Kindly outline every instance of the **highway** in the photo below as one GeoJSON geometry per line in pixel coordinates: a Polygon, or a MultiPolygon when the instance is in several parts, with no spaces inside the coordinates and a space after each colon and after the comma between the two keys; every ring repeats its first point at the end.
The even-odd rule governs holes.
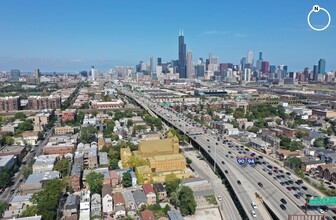
{"type": "MultiPolygon", "coordinates": [[[[317,196],[321,196],[321,193],[311,187],[307,186],[305,191],[301,186],[295,186],[295,183],[290,183],[289,186],[284,183],[290,181],[296,182],[298,180],[286,174],[283,179],[273,179],[276,175],[275,171],[271,168],[271,175],[264,171],[265,167],[270,166],[279,166],[272,161],[266,158],[263,159],[265,164],[259,164],[252,167],[249,166],[241,167],[236,163],[236,156],[242,156],[241,153],[232,150],[230,155],[228,155],[229,147],[217,141],[219,137],[222,141],[224,137],[208,134],[191,135],[187,132],[200,127],[200,126],[180,114],[175,113],[171,109],[167,110],[148,100],[142,97],[135,96],[129,92],[128,95],[137,101],[141,105],[151,110],[171,124],[186,134],[208,152],[211,157],[215,159],[221,170],[225,172],[225,168],[229,173],[225,174],[238,197],[247,215],[251,218],[251,201],[256,201],[255,195],[256,191],[262,197],[265,202],[278,217],[280,219],[287,219],[289,214],[297,214],[304,215],[303,208],[305,201],[305,196],[308,194],[317,196]],[[285,211],[279,206],[285,206],[285,211]],[[241,185],[236,184],[239,179],[241,185]],[[263,186],[261,187],[258,185],[259,181],[263,186]],[[291,187],[290,191],[285,187],[291,187]],[[285,203],[281,201],[281,199],[285,199],[285,203]],[[225,165],[220,162],[224,161],[225,165]]],[[[258,207],[257,216],[263,216],[259,219],[265,219],[266,213],[258,207]]],[[[315,215],[319,214],[314,207],[307,212],[315,215]]],[[[326,209],[326,215],[331,216],[336,215],[326,209]]],[[[237,144],[236,140],[233,144],[237,144]]],[[[289,172],[285,170],[283,172],[289,172]]]]}

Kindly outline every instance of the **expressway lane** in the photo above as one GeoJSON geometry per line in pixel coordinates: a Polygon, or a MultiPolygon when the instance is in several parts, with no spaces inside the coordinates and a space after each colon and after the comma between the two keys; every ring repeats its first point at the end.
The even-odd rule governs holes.
{"type": "Polygon", "coordinates": [[[194,169],[196,174],[200,177],[207,179],[210,183],[215,193],[216,197],[221,195],[222,199],[221,201],[217,201],[220,209],[222,212],[224,219],[229,220],[233,220],[240,219],[241,217],[232,199],[227,190],[218,176],[215,175],[211,168],[206,162],[205,160],[202,160],[198,158],[197,157],[198,154],[194,151],[183,151],[185,155],[193,161],[193,162],[190,166],[194,169]]]}
{"type": "MultiPolygon", "coordinates": [[[[249,184],[253,187],[246,190],[258,190],[257,192],[262,196],[264,200],[277,215],[282,219],[286,219],[288,214],[304,214],[302,210],[298,206],[304,204],[304,199],[300,198],[298,199],[294,197],[295,192],[287,190],[284,186],[280,185],[279,181],[273,179],[274,176],[269,176],[258,165],[255,168],[249,167],[244,168],[244,173],[239,170],[234,172],[234,177],[242,178],[242,184],[249,184]],[[284,198],[287,202],[285,211],[280,208],[280,198],[284,198]],[[257,182],[261,181],[264,186],[262,190],[258,189],[257,182]]],[[[222,140],[222,136],[206,135],[191,135],[186,131],[190,131],[194,128],[205,128],[201,126],[197,126],[193,127],[194,122],[179,114],[170,109],[169,110],[162,108],[156,104],[149,101],[141,97],[133,97],[140,104],[147,107],[174,126],[192,138],[207,151],[209,144],[205,143],[199,143],[199,139],[203,139],[205,138],[211,140],[210,147],[212,150],[215,142],[214,138],[218,137],[222,140]]],[[[227,159],[223,153],[229,147],[220,145],[220,149],[217,153],[213,152],[209,153],[212,158],[217,157],[227,159]]],[[[308,190],[303,192],[307,194],[315,195],[319,195],[321,194],[314,189],[311,190],[308,186],[308,190]]],[[[233,166],[237,166],[235,159],[230,158],[231,162],[228,162],[230,169],[234,170],[233,166]]],[[[270,159],[265,156],[265,161],[274,166],[279,166],[270,159]]],[[[230,182],[235,190],[239,186],[234,185],[235,181],[233,178],[230,182]]],[[[308,214],[318,214],[317,210],[310,210],[308,214]]],[[[247,214],[249,214],[249,207],[243,205],[244,208],[247,214]]],[[[335,215],[330,211],[326,215],[331,216],[335,215]]],[[[218,165],[222,170],[223,167],[218,160],[218,165]]],[[[240,143],[234,139],[233,139],[233,143],[240,143]]],[[[247,203],[246,198],[243,203],[247,203]]],[[[259,154],[261,152],[254,151],[259,154]]]]}

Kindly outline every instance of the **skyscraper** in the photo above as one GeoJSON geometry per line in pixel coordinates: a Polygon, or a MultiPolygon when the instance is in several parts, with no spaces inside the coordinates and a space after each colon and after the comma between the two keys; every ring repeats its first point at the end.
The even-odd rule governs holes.
{"type": "Polygon", "coordinates": [[[91,66],[91,75],[92,81],[96,81],[98,77],[99,71],[97,68],[96,70],[94,66],[91,66]]]}
{"type": "Polygon", "coordinates": [[[261,65],[263,60],[262,57],[262,52],[259,52],[259,58],[256,62],[256,70],[259,71],[261,70],[261,65]]]}
{"type": "Polygon", "coordinates": [[[314,81],[318,81],[318,65],[314,65],[313,70],[313,79],[314,81]]]}
{"type": "Polygon", "coordinates": [[[18,69],[12,69],[10,72],[10,80],[16,82],[18,82],[20,77],[20,70],[18,69]]]}
{"type": "Polygon", "coordinates": [[[253,66],[253,52],[251,51],[250,50],[247,54],[247,61],[246,59],[247,63],[248,64],[252,64],[253,66]]]}
{"type": "Polygon", "coordinates": [[[192,53],[193,52],[189,51],[187,53],[187,78],[190,79],[194,78],[194,71],[195,73],[192,59],[192,53]]]}
{"type": "Polygon", "coordinates": [[[267,74],[269,73],[269,62],[267,61],[263,61],[261,64],[261,69],[262,73],[267,74]]]}
{"type": "Polygon", "coordinates": [[[179,56],[178,64],[179,78],[186,78],[186,43],[185,45],[184,40],[183,29],[179,34],[179,40],[178,44],[179,56]]]}
{"type": "Polygon", "coordinates": [[[151,79],[153,80],[157,80],[156,68],[156,64],[155,60],[156,61],[154,57],[151,57],[150,60],[150,69],[151,79]]]}
{"type": "Polygon", "coordinates": [[[318,74],[326,74],[325,67],[326,67],[326,63],[325,59],[320,59],[318,63],[318,74]]]}
{"type": "Polygon", "coordinates": [[[40,70],[39,69],[35,69],[34,72],[34,77],[37,79],[39,79],[41,75],[40,72],[40,70]]]}

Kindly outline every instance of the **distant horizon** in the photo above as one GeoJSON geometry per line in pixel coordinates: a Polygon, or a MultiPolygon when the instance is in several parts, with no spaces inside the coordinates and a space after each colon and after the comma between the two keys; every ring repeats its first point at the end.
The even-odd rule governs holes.
{"type": "MultiPolygon", "coordinates": [[[[71,1],[63,0],[52,2],[41,0],[30,1],[18,0],[0,1],[0,28],[5,31],[0,36],[0,71],[9,71],[13,69],[19,69],[23,72],[31,72],[37,67],[43,72],[78,72],[84,70],[89,70],[91,65],[104,72],[119,66],[135,66],[141,61],[149,62],[150,57],[161,57],[163,62],[178,60],[178,32],[183,29],[187,51],[192,51],[195,64],[199,57],[208,58],[209,52],[218,58],[218,63],[232,63],[238,65],[242,57],[245,57],[248,51],[253,51],[255,64],[259,52],[263,52],[263,58],[275,66],[287,65],[290,72],[302,72],[306,67],[313,68],[321,58],[326,60],[326,68],[327,72],[336,70],[336,50],[334,42],[336,38],[336,26],[333,20],[327,30],[320,32],[314,31],[307,25],[307,16],[314,4],[308,1],[300,2],[287,0],[271,2],[264,0],[242,2],[231,0],[213,0],[205,2],[197,0],[192,2],[175,0],[157,2],[153,0],[138,1],[124,0],[103,0],[94,2],[87,0],[75,0],[71,1]]],[[[327,16],[322,12],[312,14],[311,23],[317,27],[324,26],[327,22],[327,16]]],[[[336,16],[336,4],[330,1],[318,3],[330,12],[332,18],[336,16]]]]}

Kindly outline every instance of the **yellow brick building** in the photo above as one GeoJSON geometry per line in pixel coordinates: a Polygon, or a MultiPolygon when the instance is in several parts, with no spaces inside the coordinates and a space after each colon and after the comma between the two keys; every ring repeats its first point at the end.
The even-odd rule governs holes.
{"type": "MultiPolygon", "coordinates": [[[[179,139],[171,133],[168,133],[168,137],[166,139],[156,140],[152,140],[140,141],[138,151],[133,151],[133,155],[146,160],[149,162],[149,166],[141,166],[136,168],[136,173],[140,181],[138,182],[144,181],[144,183],[155,182],[165,182],[165,176],[174,173],[179,178],[187,178],[191,176],[191,174],[185,172],[186,170],[186,161],[184,156],[179,153],[179,139]]],[[[131,155],[129,149],[125,148],[126,149],[121,149],[121,159],[123,164],[127,164],[131,155]]]]}

